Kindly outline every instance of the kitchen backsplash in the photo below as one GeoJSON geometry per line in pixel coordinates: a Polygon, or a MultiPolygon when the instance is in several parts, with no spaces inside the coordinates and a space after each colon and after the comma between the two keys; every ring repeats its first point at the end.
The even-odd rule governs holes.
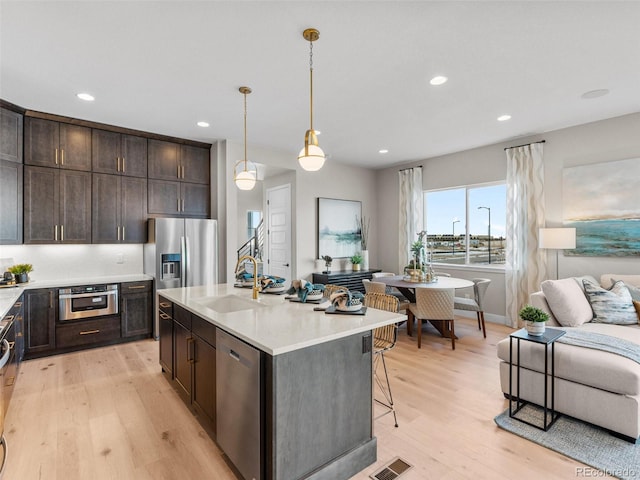
{"type": "Polygon", "coordinates": [[[63,279],[68,278],[82,278],[90,276],[101,276],[139,274],[143,273],[143,244],[119,245],[112,244],[98,245],[0,245],[0,267],[4,272],[8,264],[29,263],[33,265],[33,272],[29,273],[30,281],[63,279]]]}

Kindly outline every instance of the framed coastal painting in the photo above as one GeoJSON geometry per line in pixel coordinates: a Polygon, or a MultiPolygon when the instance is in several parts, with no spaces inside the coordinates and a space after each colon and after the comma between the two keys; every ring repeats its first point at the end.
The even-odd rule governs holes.
{"type": "Polygon", "coordinates": [[[637,185],[640,174],[640,158],[636,158],[567,168],[563,169],[563,226],[576,228],[576,249],[563,251],[565,255],[576,256],[640,256],[640,190],[637,185]]]}
{"type": "Polygon", "coordinates": [[[350,257],[361,250],[361,235],[358,220],[361,216],[361,202],[357,201],[323,198],[317,198],[317,252],[318,258],[328,255],[334,258],[350,257]]]}

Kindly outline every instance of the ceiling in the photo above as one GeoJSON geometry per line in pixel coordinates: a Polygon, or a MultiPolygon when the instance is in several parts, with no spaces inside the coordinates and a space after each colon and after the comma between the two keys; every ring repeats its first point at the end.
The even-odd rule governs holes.
{"type": "Polygon", "coordinates": [[[293,166],[309,125],[309,43],[302,38],[304,28],[316,27],[321,37],[314,45],[314,127],[322,132],[318,142],[334,162],[380,168],[640,111],[640,2],[543,2],[317,1],[277,2],[218,1],[2,2],[0,6],[0,97],[24,108],[206,142],[222,139],[243,142],[243,99],[237,88],[245,84],[254,90],[248,97],[248,144],[290,152],[293,166]],[[610,89],[609,95],[584,100],[581,94],[598,89],[610,89]],[[436,88],[428,83],[434,75],[446,75],[450,81],[436,88]],[[77,92],[89,92],[97,99],[89,104],[76,98],[77,92]],[[511,121],[497,122],[497,116],[511,114],[511,121]],[[195,126],[201,119],[210,123],[209,129],[195,126]]]}

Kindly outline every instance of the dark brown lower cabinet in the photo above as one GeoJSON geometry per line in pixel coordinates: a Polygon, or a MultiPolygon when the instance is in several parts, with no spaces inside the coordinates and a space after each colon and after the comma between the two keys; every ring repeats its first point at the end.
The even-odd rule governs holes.
{"type": "Polygon", "coordinates": [[[55,339],[55,328],[56,314],[57,292],[53,289],[34,289],[32,290],[26,290],[24,294],[25,322],[25,355],[28,356],[54,350],[56,346],[55,339]]]}
{"type": "Polygon", "coordinates": [[[122,327],[122,337],[126,338],[142,336],[150,336],[152,332],[152,281],[144,281],[142,282],[136,282],[122,283],[120,290],[120,311],[122,327]]]}
{"type": "Polygon", "coordinates": [[[164,374],[185,402],[198,416],[203,426],[215,437],[216,428],[216,359],[215,336],[216,327],[209,322],[191,313],[160,296],[159,301],[160,361],[164,374]]]}
{"type": "Polygon", "coordinates": [[[120,316],[109,316],[90,320],[75,321],[57,325],[56,330],[56,345],[58,349],[63,349],[100,343],[117,342],[120,338],[120,316]]]}

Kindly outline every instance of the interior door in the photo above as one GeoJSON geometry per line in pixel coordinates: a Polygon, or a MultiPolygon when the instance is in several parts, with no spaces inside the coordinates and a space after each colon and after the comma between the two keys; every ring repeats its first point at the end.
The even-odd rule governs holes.
{"type": "Polygon", "coordinates": [[[276,275],[284,278],[288,281],[292,280],[291,255],[291,185],[287,184],[272,188],[267,189],[266,227],[267,231],[266,241],[267,259],[267,263],[264,267],[265,272],[271,275],[276,275]]]}

